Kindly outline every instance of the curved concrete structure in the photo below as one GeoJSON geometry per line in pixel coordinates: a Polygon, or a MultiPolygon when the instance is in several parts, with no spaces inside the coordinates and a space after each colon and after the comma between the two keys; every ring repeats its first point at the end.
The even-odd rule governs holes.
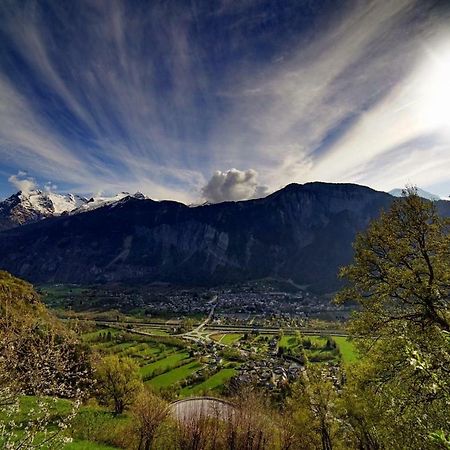
{"type": "Polygon", "coordinates": [[[172,414],[176,419],[184,422],[206,417],[217,418],[227,420],[234,414],[236,407],[232,404],[224,400],[211,397],[193,397],[174,402],[169,405],[170,410],[172,414]]]}

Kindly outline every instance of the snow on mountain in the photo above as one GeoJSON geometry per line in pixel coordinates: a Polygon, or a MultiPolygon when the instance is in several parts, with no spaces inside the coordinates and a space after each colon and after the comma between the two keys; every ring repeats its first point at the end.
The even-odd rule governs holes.
{"type": "MultiPolygon", "coordinates": [[[[441,197],[439,196],[424,190],[420,188],[417,188],[417,194],[421,197],[432,201],[436,201],[441,200],[441,197]]],[[[396,197],[401,197],[402,195],[403,189],[397,188],[390,191],[389,190],[389,194],[396,197]]]]}
{"type": "Polygon", "coordinates": [[[78,195],[70,194],[61,194],[50,192],[32,191],[27,195],[21,194],[25,201],[28,201],[34,208],[43,212],[47,212],[52,215],[60,215],[64,213],[72,211],[86,203],[87,203],[87,199],[78,195]]]}
{"type": "Polygon", "coordinates": [[[127,192],[121,192],[113,196],[101,196],[93,197],[77,208],[71,211],[73,215],[74,214],[80,213],[84,212],[115,203],[127,197],[130,197],[138,199],[145,199],[149,198],[138,192],[131,194],[127,192]]]}
{"type": "Polygon", "coordinates": [[[139,199],[146,199],[144,195],[138,192],[132,195],[126,192],[122,192],[114,196],[101,196],[88,199],[79,195],[69,193],[63,194],[38,190],[32,190],[28,192],[19,192],[0,202],[0,230],[11,228],[21,225],[38,221],[49,217],[58,216],[64,214],[75,214],[84,212],[104,206],[113,204],[127,197],[131,197],[139,199]]]}

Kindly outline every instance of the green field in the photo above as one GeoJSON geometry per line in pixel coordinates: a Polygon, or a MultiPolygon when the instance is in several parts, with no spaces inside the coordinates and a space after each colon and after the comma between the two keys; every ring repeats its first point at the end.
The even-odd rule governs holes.
{"type": "Polygon", "coordinates": [[[170,349],[164,350],[157,347],[151,347],[147,344],[141,344],[137,343],[137,344],[126,349],[118,353],[119,356],[127,356],[136,359],[140,365],[145,364],[148,360],[153,359],[157,357],[163,353],[169,353],[170,349]]]}
{"type": "Polygon", "coordinates": [[[211,337],[210,338],[215,341],[218,342],[224,337],[224,334],[213,334],[209,336],[211,337]]]}
{"type": "MultiPolygon", "coordinates": [[[[48,432],[57,431],[56,423],[63,417],[71,413],[73,409],[73,405],[71,401],[58,398],[55,402],[52,398],[47,398],[43,397],[39,398],[32,396],[24,396],[20,398],[18,412],[14,414],[14,422],[26,426],[32,417],[35,421],[39,416],[40,406],[40,402],[44,402],[50,415],[50,421],[47,428],[48,432]]],[[[114,450],[117,448],[96,443],[83,439],[78,439],[75,437],[73,442],[63,448],[70,450],[114,450]]],[[[103,410],[99,410],[100,414],[104,414],[110,424],[115,421],[119,422],[122,418],[118,419],[114,418],[109,412],[103,410]]],[[[36,435],[36,445],[45,440],[49,436],[40,431],[36,435]]],[[[89,412],[92,408],[82,406],[78,412],[77,417],[89,412]]],[[[25,444],[19,446],[13,448],[25,448],[25,444]]],[[[18,436],[23,436],[23,433],[19,429],[18,436]]],[[[47,446],[43,446],[44,449],[50,448],[47,446]]],[[[2,442],[0,442],[0,447],[2,447],[2,442]]]]}
{"type": "Polygon", "coordinates": [[[54,308],[61,307],[65,307],[68,302],[71,303],[75,300],[75,301],[79,301],[88,290],[89,288],[75,285],[63,285],[59,284],[57,285],[50,285],[40,286],[39,290],[42,295],[43,301],[48,305],[54,308]]]}
{"type": "MultiPolygon", "coordinates": [[[[37,398],[33,396],[21,396],[19,403],[19,411],[14,417],[15,423],[27,422],[29,415],[30,411],[36,411],[40,409],[39,407],[37,398]]],[[[51,399],[40,398],[40,401],[44,402],[48,410],[52,417],[57,417],[66,415],[70,413],[72,408],[72,404],[70,401],[63,399],[57,399],[55,402],[51,399]]],[[[0,419],[4,420],[6,416],[0,413],[0,419]]]]}
{"type": "MultiPolygon", "coordinates": [[[[200,370],[206,364],[197,359],[189,358],[189,353],[174,342],[168,341],[169,336],[151,337],[130,334],[123,330],[105,328],[94,332],[86,333],[82,338],[104,354],[112,353],[121,356],[128,356],[136,360],[140,367],[140,372],[146,384],[157,390],[166,389],[173,386],[179,387],[181,382],[200,370]],[[106,334],[109,334],[108,341],[104,340],[106,334]]],[[[302,343],[306,340],[310,341],[311,348],[305,348],[306,357],[313,363],[317,362],[338,361],[340,357],[344,363],[350,363],[356,360],[357,356],[353,344],[344,337],[333,337],[340,351],[327,347],[327,337],[321,336],[302,336],[296,335],[282,335],[277,345],[293,356],[302,353],[302,343]]],[[[197,395],[202,392],[217,391],[235,374],[235,369],[226,366],[229,361],[225,360],[225,366],[206,380],[179,390],[178,393],[183,396],[197,395]]],[[[272,336],[255,335],[244,341],[242,333],[217,333],[210,336],[214,340],[230,347],[235,343],[241,340],[241,348],[256,349],[251,351],[263,354],[268,351],[268,341],[272,336]]]]}
{"type": "Polygon", "coordinates": [[[184,365],[157,376],[145,383],[157,389],[165,388],[174,384],[186,378],[201,368],[202,366],[199,362],[195,361],[184,365]]]}
{"type": "MultiPolygon", "coordinates": [[[[189,353],[182,348],[177,347],[169,342],[162,341],[157,337],[153,338],[128,333],[124,330],[117,330],[106,328],[94,332],[86,333],[82,339],[103,354],[114,354],[121,357],[128,356],[136,360],[140,367],[140,373],[146,384],[157,390],[164,389],[175,386],[204,367],[205,364],[198,359],[189,358],[189,353]],[[111,332],[107,341],[103,340],[110,330],[111,332]]],[[[193,386],[192,392],[188,391],[189,387],[184,389],[184,395],[192,395],[196,392],[207,390],[216,390],[229,380],[235,373],[234,369],[227,368],[220,371],[203,382],[193,386]]],[[[228,334],[215,335],[216,340],[220,340],[227,345],[231,345],[242,337],[242,334],[232,333],[228,334]]],[[[165,335],[160,337],[165,340],[165,335]]]]}
{"type": "Polygon", "coordinates": [[[211,391],[219,390],[222,386],[236,374],[236,370],[233,368],[224,368],[203,382],[194,386],[190,386],[182,389],[181,394],[183,396],[191,396],[199,394],[204,392],[211,391]]]}
{"type": "Polygon", "coordinates": [[[148,333],[152,335],[162,336],[166,336],[170,335],[170,333],[162,329],[156,328],[149,328],[139,327],[138,330],[141,331],[148,333]]]}
{"type": "Polygon", "coordinates": [[[340,350],[342,357],[344,363],[352,363],[358,360],[358,355],[356,351],[354,343],[345,337],[337,336],[333,338],[337,344],[340,350]]]}
{"type": "MultiPolygon", "coordinates": [[[[186,350],[178,348],[156,338],[150,338],[146,336],[133,335],[121,330],[116,330],[107,328],[85,334],[82,339],[103,354],[115,354],[122,357],[128,356],[136,360],[140,367],[140,373],[146,384],[157,390],[165,389],[177,385],[184,380],[203,368],[205,364],[198,359],[189,358],[189,354],[186,350]],[[110,331],[109,341],[104,341],[105,335],[110,331]]],[[[224,368],[204,381],[193,386],[184,387],[181,396],[194,395],[199,392],[211,390],[218,390],[235,374],[235,370],[231,368],[224,368]]],[[[212,337],[226,345],[232,345],[244,336],[239,333],[231,333],[227,334],[217,334],[212,337]]]]}
{"type": "MultiPolygon", "coordinates": [[[[337,336],[331,336],[331,338],[336,344],[339,350],[340,354],[336,354],[336,351],[326,347],[328,336],[311,335],[302,336],[302,341],[310,341],[311,345],[310,349],[305,347],[305,352],[308,358],[312,362],[337,361],[340,359],[345,363],[351,363],[357,360],[357,356],[354,344],[345,337],[337,336]]],[[[298,337],[294,335],[285,335],[280,338],[278,345],[293,354],[301,347],[298,337]]]]}
{"type": "Polygon", "coordinates": [[[227,345],[231,345],[236,342],[240,340],[243,336],[242,334],[230,333],[228,334],[224,334],[220,341],[223,344],[227,345]]]}
{"type": "Polygon", "coordinates": [[[117,335],[120,331],[120,330],[112,328],[103,328],[98,330],[91,332],[83,334],[82,337],[83,341],[88,342],[93,342],[98,340],[103,335],[109,332],[113,336],[117,335]]]}
{"type": "Polygon", "coordinates": [[[142,377],[146,377],[151,376],[157,370],[163,370],[171,368],[177,365],[181,361],[189,357],[188,353],[184,352],[179,352],[158,360],[145,366],[141,367],[140,372],[142,377]]]}
{"type": "Polygon", "coordinates": [[[287,348],[291,348],[297,346],[297,341],[296,336],[290,335],[285,335],[280,338],[279,343],[278,342],[279,347],[287,348]]]}

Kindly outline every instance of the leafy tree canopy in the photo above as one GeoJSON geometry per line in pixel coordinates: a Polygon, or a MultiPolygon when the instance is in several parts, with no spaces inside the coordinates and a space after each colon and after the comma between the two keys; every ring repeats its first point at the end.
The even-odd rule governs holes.
{"type": "MultiPolygon", "coordinates": [[[[403,198],[396,200],[389,211],[383,213],[379,219],[371,224],[366,231],[358,236],[354,245],[355,255],[353,264],[342,269],[341,274],[349,283],[337,296],[337,302],[351,301],[357,302],[359,309],[354,315],[349,328],[357,339],[363,359],[361,364],[351,375],[352,382],[346,389],[359,399],[372,437],[376,436],[390,448],[433,448],[432,444],[427,444],[427,435],[444,430],[448,433],[448,407],[450,396],[450,347],[448,338],[450,327],[450,221],[439,216],[433,203],[419,197],[414,188],[405,189],[403,198]],[[369,417],[376,417],[376,421],[370,423],[369,417]]],[[[355,415],[352,422],[357,423],[355,415]]]]}

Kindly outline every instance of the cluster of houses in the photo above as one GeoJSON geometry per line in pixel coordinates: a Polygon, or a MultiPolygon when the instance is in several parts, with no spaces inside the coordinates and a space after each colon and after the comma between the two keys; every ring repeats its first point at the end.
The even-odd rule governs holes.
{"type": "Polygon", "coordinates": [[[174,292],[165,294],[158,298],[153,298],[152,301],[145,304],[145,311],[146,315],[170,314],[175,315],[207,315],[211,307],[209,302],[209,298],[192,291],[181,290],[174,292]]]}
{"type": "Polygon", "coordinates": [[[223,314],[231,313],[236,314],[244,314],[258,315],[262,317],[267,317],[287,315],[291,315],[304,316],[304,311],[302,311],[301,304],[303,300],[303,293],[299,294],[300,296],[293,297],[289,294],[284,293],[264,292],[255,292],[237,291],[229,292],[225,291],[220,294],[220,307],[218,311],[223,314]]]}
{"type": "Polygon", "coordinates": [[[272,356],[265,359],[251,360],[241,364],[238,368],[238,374],[234,377],[233,382],[239,385],[246,386],[251,385],[272,390],[280,390],[288,384],[298,379],[304,369],[299,363],[293,361],[283,360],[272,356]]]}
{"type": "MultiPolygon", "coordinates": [[[[278,355],[278,337],[272,337],[267,344],[267,352],[262,356],[256,357],[251,348],[248,351],[244,342],[236,342],[233,347],[246,358],[236,367],[237,375],[233,378],[232,382],[235,386],[239,385],[244,386],[250,385],[273,390],[280,390],[288,384],[296,380],[300,375],[304,368],[294,357],[290,360],[282,358],[278,355]],[[253,358],[249,358],[252,354],[253,358]]],[[[208,342],[202,351],[202,360],[206,363],[208,370],[214,372],[220,370],[224,362],[221,356],[221,352],[223,347],[213,342],[208,342]]]]}
{"type": "Polygon", "coordinates": [[[215,313],[223,318],[230,317],[235,317],[243,320],[256,317],[268,320],[276,319],[281,320],[315,317],[328,313],[340,314],[342,308],[332,304],[329,298],[318,296],[305,290],[300,290],[294,293],[278,292],[268,287],[264,291],[264,285],[258,286],[258,290],[253,287],[239,286],[232,288],[219,288],[211,289],[205,288],[189,289],[166,285],[160,285],[127,287],[115,285],[88,287],[81,293],[76,289],[70,289],[65,295],[65,305],[76,310],[82,310],[88,306],[105,309],[112,308],[122,311],[142,309],[148,317],[162,315],[186,316],[195,315],[207,315],[210,309],[210,299],[218,294],[219,300],[215,313]]]}

